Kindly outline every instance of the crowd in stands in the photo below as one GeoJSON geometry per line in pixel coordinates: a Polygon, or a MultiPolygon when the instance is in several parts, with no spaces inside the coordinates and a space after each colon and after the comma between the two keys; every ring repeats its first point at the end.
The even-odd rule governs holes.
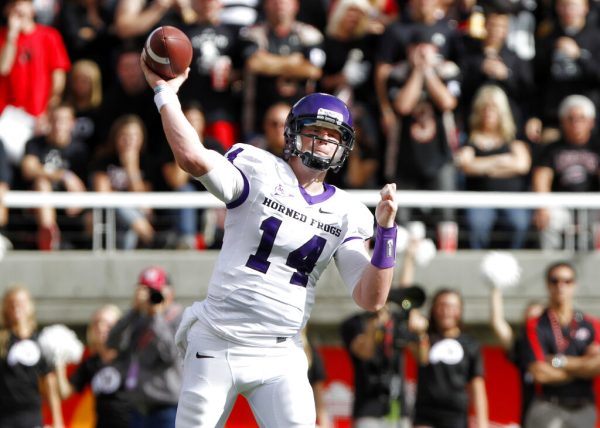
{"type": "MultiPolygon", "coordinates": [[[[599,188],[600,150],[595,129],[600,92],[600,25],[596,3],[585,0],[452,0],[271,0],[236,2],[221,0],[3,0],[0,39],[0,195],[8,190],[69,191],[199,191],[203,187],[180,171],[168,150],[154,103],[139,64],[141,48],[148,34],[159,25],[177,25],[191,38],[194,52],[189,78],[178,94],[206,144],[223,153],[238,141],[254,144],[279,154],[287,109],[304,95],[317,90],[337,95],[352,108],[358,133],[357,143],[347,163],[331,180],[346,189],[375,189],[391,179],[399,190],[470,190],[477,191],[594,192],[599,188]]],[[[458,222],[462,248],[480,249],[493,247],[554,249],[563,247],[565,235],[579,220],[566,210],[480,209],[398,210],[400,225],[415,219],[424,221],[433,235],[439,222],[458,222]]],[[[142,207],[118,211],[118,248],[207,248],[219,246],[223,211],[158,210],[142,207]]],[[[19,249],[91,248],[91,214],[84,209],[45,209],[0,211],[0,231],[19,249]]],[[[597,219],[590,217],[578,226],[591,228],[597,219]]]]}

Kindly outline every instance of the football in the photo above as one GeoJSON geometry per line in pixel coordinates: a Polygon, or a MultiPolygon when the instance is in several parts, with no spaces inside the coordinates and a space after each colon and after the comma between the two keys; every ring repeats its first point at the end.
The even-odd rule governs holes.
{"type": "Polygon", "coordinates": [[[182,31],[175,27],[171,26],[161,26],[152,31],[148,37],[144,45],[145,57],[145,63],[149,68],[164,79],[171,79],[184,72],[191,63],[193,51],[191,41],[182,31]]]}

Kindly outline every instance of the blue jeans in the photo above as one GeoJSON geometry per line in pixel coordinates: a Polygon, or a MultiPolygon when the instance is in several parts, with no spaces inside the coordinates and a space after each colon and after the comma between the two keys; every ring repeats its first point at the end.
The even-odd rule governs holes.
{"type": "Polygon", "coordinates": [[[469,241],[471,249],[484,249],[489,248],[491,239],[491,233],[495,224],[497,219],[501,216],[506,222],[510,231],[510,249],[520,249],[524,246],[530,222],[531,214],[530,210],[526,209],[505,209],[483,208],[471,208],[466,210],[466,215],[469,228],[469,241]]]}
{"type": "Polygon", "coordinates": [[[130,422],[130,428],[174,428],[177,410],[177,405],[165,407],[158,410],[152,411],[147,414],[143,414],[134,409],[132,412],[132,416],[130,422]]]}
{"type": "MultiPolygon", "coordinates": [[[[177,230],[180,236],[195,236],[198,230],[197,219],[197,210],[194,208],[181,208],[176,211],[177,213],[177,230]]],[[[179,192],[195,192],[196,190],[192,183],[188,183],[176,189],[179,192]]]]}

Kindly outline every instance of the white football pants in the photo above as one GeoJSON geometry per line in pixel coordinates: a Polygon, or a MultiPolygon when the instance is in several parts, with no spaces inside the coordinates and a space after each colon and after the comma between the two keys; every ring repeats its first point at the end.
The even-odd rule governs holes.
{"type": "Polygon", "coordinates": [[[242,394],[248,401],[259,426],[269,428],[315,427],[316,417],[313,393],[307,377],[307,360],[303,349],[290,339],[278,344],[274,343],[272,347],[251,347],[237,344],[223,339],[213,334],[203,322],[199,320],[193,324],[188,333],[188,343],[184,360],[183,381],[177,412],[176,428],[223,427],[227,420],[238,395],[242,394]]]}

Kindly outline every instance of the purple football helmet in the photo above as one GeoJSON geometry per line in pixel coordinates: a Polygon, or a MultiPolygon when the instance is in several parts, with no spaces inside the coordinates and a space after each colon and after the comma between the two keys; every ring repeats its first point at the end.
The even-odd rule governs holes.
{"type": "MultiPolygon", "coordinates": [[[[326,170],[330,169],[335,172],[339,170],[347,158],[353,146],[355,138],[351,114],[345,103],[336,97],[325,93],[314,93],[301,98],[292,108],[286,119],[284,134],[285,136],[284,159],[288,159],[292,156],[300,157],[304,165],[317,170],[326,170]],[[324,158],[314,153],[314,147],[309,151],[302,151],[302,143],[301,139],[302,129],[307,126],[317,126],[332,129],[339,132],[341,138],[339,144],[328,141],[328,143],[337,145],[336,152],[329,158],[324,158]]],[[[319,137],[311,136],[314,142],[319,137]]]]}

